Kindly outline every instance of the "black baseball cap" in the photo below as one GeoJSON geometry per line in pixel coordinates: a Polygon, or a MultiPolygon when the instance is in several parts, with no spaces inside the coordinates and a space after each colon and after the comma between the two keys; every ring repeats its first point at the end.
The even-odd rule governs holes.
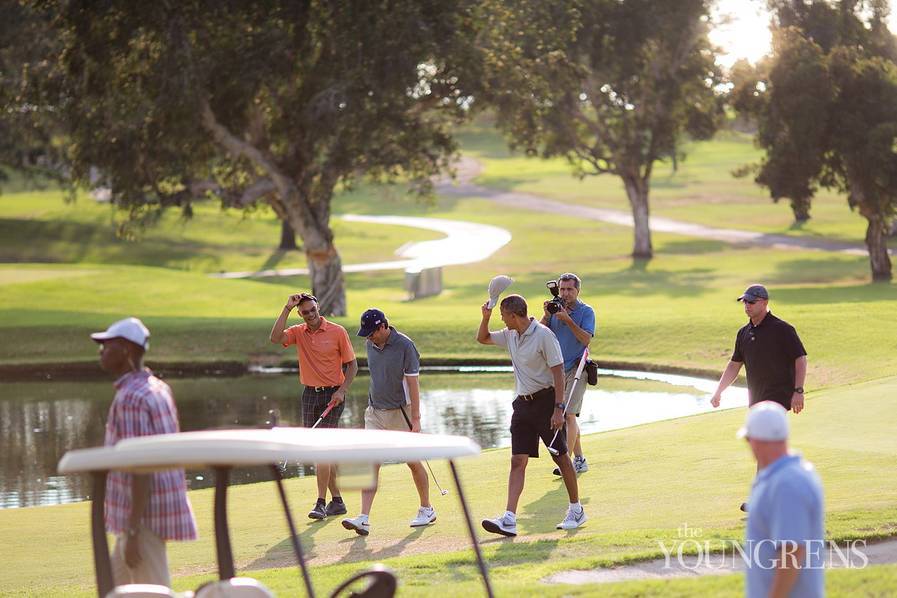
{"type": "Polygon", "coordinates": [[[761,299],[768,300],[769,296],[766,287],[757,283],[748,287],[741,296],[737,297],[737,301],[742,301],[746,300],[751,301],[755,301],[761,299]]]}
{"type": "Polygon", "coordinates": [[[379,326],[387,322],[385,315],[380,309],[372,308],[365,311],[360,318],[361,326],[357,332],[357,336],[362,337],[366,337],[379,328],[379,326]]]}

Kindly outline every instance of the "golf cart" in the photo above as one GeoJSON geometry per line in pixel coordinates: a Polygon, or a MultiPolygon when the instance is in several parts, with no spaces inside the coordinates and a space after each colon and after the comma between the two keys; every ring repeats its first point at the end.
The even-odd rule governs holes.
{"type": "MultiPolygon", "coordinates": [[[[176,596],[167,587],[139,584],[114,587],[107,538],[104,526],[104,499],[107,473],[112,470],[146,473],[166,469],[205,466],[215,471],[214,520],[219,581],[204,586],[187,595],[203,598],[240,596],[248,598],[272,596],[271,592],[254,579],[236,577],[227,518],[227,492],[230,470],[236,466],[268,466],[273,473],[307,596],[314,597],[309,571],[287,500],[278,463],[284,460],[306,463],[323,462],[342,465],[342,469],[368,470],[367,487],[373,486],[373,463],[448,459],[487,596],[493,595],[486,567],[477,543],[473,525],[453,458],[480,453],[480,447],[467,437],[373,430],[341,429],[275,428],[186,432],[126,439],[113,446],[68,451],[60,460],[58,469],[61,474],[90,473],[92,477],[92,538],[98,596],[159,597],[176,596]]],[[[331,596],[349,592],[354,596],[393,596],[397,586],[396,578],[386,570],[376,569],[354,576],[338,587],[331,596]],[[361,580],[369,583],[361,592],[351,590],[361,580]]]]}

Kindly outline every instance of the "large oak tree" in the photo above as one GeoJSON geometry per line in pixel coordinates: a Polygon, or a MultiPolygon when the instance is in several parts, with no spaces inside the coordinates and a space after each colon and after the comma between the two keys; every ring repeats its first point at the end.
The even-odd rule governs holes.
{"type": "Polygon", "coordinates": [[[474,20],[465,0],[401,0],[326,2],[312,0],[136,2],[115,0],[100,3],[83,0],[36,0],[25,5],[48,20],[60,50],[45,59],[54,61],[64,79],[54,109],[64,127],[68,172],[74,181],[108,186],[116,204],[129,211],[133,221],[146,220],[168,206],[188,207],[196,198],[214,196],[229,206],[248,207],[263,201],[300,236],[322,312],[343,315],[347,311],[342,266],[329,222],[334,189],[359,177],[411,181],[414,189],[426,193],[431,176],[446,168],[456,148],[449,126],[463,117],[468,103],[474,20]]]}
{"type": "Polygon", "coordinates": [[[797,215],[809,212],[812,198],[818,186],[845,192],[849,205],[867,220],[866,242],[873,280],[890,280],[892,276],[887,244],[890,222],[897,210],[897,58],[897,42],[886,26],[887,3],[879,0],[803,1],[773,0],[769,3],[774,12],[774,46],[768,74],[753,82],[747,77],[741,89],[735,89],[736,107],[757,119],[759,131],[755,140],[766,153],[758,166],[757,182],[767,187],[774,198],[789,197],[797,215]]]}
{"type": "Polygon", "coordinates": [[[652,172],[657,161],[682,159],[682,142],[687,138],[708,138],[716,129],[722,116],[721,103],[714,90],[720,79],[707,35],[709,24],[709,0],[566,0],[560,3],[535,0],[496,0],[490,4],[484,41],[487,89],[497,110],[498,126],[509,136],[513,145],[544,156],[565,156],[579,176],[609,174],[622,178],[634,219],[634,257],[649,258],[653,253],[649,221],[649,195],[652,172]]]}

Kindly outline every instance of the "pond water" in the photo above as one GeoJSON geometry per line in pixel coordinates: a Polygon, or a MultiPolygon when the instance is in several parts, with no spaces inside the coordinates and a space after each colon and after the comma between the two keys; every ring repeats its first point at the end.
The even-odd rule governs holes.
{"type": "MultiPolygon", "coordinates": [[[[110,382],[32,382],[0,384],[0,509],[74,502],[89,499],[89,479],[85,476],[58,476],[55,468],[61,456],[70,449],[102,445],[106,414],[114,392],[110,382]]],[[[289,425],[301,423],[300,388],[295,374],[265,373],[232,378],[169,379],[178,407],[182,430],[289,425]]],[[[509,367],[491,367],[452,373],[424,370],[421,376],[423,432],[465,435],[474,439],[484,448],[508,446],[510,442],[509,428],[514,381],[509,367]]],[[[583,433],[605,431],[712,410],[708,400],[717,382],[682,376],[622,371],[599,370],[599,385],[588,387],[580,422],[583,433]]],[[[342,419],[342,427],[363,427],[363,415],[367,400],[368,378],[361,374],[352,387],[342,419]]],[[[233,471],[232,483],[247,483],[272,479],[264,467],[233,471]]],[[[725,393],[721,409],[747,405],[746,390],[732,387],[725,393]]],[[[212,486],[210,471],[188,470],[187,477],[191,489],[212,486]]],[[[306,465],[290,465],[285,475],[292,477],[313,471],[306,465]]]]}

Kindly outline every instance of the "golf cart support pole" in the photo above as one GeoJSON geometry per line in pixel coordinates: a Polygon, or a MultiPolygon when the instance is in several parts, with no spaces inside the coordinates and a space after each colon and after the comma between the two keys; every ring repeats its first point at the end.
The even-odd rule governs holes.
{"type": "Polygon", "coordinates": [[[481,552],[476,534],[457,470],[454,461],[450,459],[449,463],[459,498],[463,511],[479,569],[482,576],[488,598],[493,598],[494,594],[491,585],[486,565],[481,552]]]}
{"type": "Polygon", "coordinates": [[[230,469],[229,467],[215,467],[215,504],[214,512],[216,547],[219,577],[220,581],[233,578],[235,574],[232,551],[230,542],[227,515],[227,491],[230,469]]]}
{"type": "Polygon", "coordinates": [[[104,598],[115,586],[112,574],[108,543],[105,528],[104,511],[107,471],[96,471],[91,473],[93,489],[92,491],[91,518],[94,563],[98,594],[100,598],[104,598]]]}
{"type": "Polygon", "coordinates": [[[282,504],[287,521],[293,547],[300,565],[301,570],[306,588],[307,596],[311,598],[315,596],[309,573],[301,545],[291,513],[283,484],[281,472],[277,465],[272,465],[271,469],[275,479],[282,504]]]}

